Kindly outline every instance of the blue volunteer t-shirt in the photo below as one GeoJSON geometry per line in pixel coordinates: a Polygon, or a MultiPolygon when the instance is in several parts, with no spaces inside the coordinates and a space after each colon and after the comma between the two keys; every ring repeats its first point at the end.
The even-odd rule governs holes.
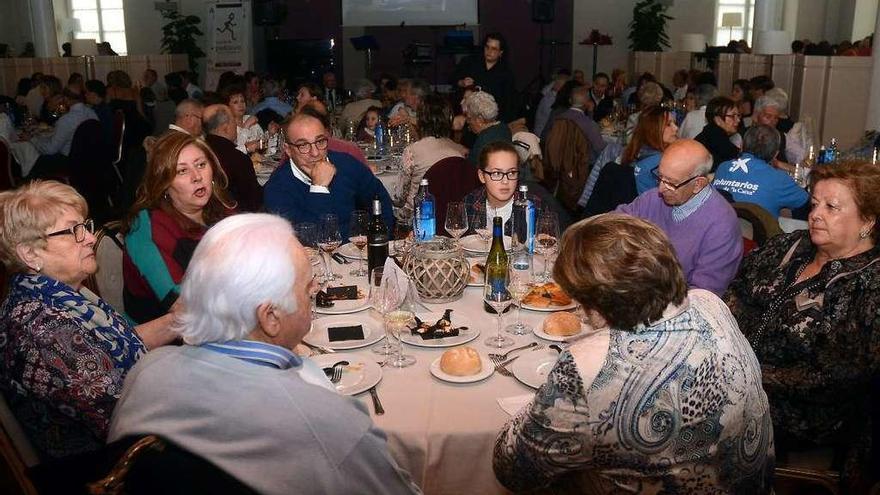
{"type": "Polygon", "coordinates": [[[802,188],[785,172],[775,168],[766,162],[748,153],[744,153],[738,158],[723,162],[718,166],[713,184],[714,188],[729,192],[736,202],[745,202],[757,204],[778,218],[781,208],[795,209],[805,204],[809,199],[809,194],[802,188]]]}
{"type": "Polygon", "coordinates": [[[639,155],[639,160],[633,163],[634,173],[636,184],[637,193],[641,194],[650,189],[657,187],[658,184],[651,171],[658,167],[662,154],[660,151],[647,147],[643,147],[639,155]]]}

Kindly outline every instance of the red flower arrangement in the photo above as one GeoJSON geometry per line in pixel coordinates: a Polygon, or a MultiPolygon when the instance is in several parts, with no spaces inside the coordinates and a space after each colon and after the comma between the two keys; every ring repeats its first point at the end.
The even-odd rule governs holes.
{"type": "Polygon", "coordinates": [[[585,45],[595,45],[604,46],[613,44],[611,36],[604,34],[600,33],[597,29],[593,29],[590,33],[588,37],[579,43],[585,45]]]}

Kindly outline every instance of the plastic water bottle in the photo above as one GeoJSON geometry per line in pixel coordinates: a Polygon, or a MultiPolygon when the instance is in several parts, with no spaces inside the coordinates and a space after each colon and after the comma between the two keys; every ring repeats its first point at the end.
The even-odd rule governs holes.
{"type": "Polygon", "coordinates": [[[435,206],[436,202],[434,197],[428,190],[428,180],[424,178],[420,181],[420,185],[414,200],[414,209],[413,224],[415,239],[418,243],[434,239],[436,231],[436,221],[435,206]]]}
{"type": "Polygon", "coordinates": [[[512,242],[515,249],[523,249],[530,254],[534,254],[534,248],[536,221],[536,212],[534,204],[528,197],[528,185],[520,185],[513,206],[512,242]]]}
{"type": "Polygon", "coordinates": [[[375,143],[377,154],[381,155],[385,155],[385,141],[384,126],[381,117],[377,122],[374,132],[375,134],[375,143]]]}

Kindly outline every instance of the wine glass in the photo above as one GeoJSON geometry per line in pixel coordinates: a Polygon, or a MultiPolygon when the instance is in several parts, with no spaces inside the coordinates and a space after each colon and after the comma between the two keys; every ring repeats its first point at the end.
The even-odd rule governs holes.
{"type": "Polygon", "coordinates": [[[484,242],[486,246],[486,251],[488,251],[492,236],[492,226],[489,222],[487,217],[486,206],[482,204],[476,204],[472,215],[470,224],[474,230],[484,242]]]}
{"type": "Polygon", "coordinates": [[[369,273],[369,301],[374,309],[382,316],[384,330],[386,337],[382,346],[372,349],[375,353],[386,356],[390,356],[394,350],[394,346],[391,344],[385,314],[391,311],[394,301],[399,298],[399,290],[395,278],[393,277],[383,280],[384,272],[384,267],[376,267],[369,273]]]}
{"type": "Polygon", "coordinates": [[[367,273],[363,263],[364,255],[364,249],[367,244],[368,221],[369,219],[367,212],[364,210],[354,210],[351,214],[349,226],[349,241],[359,250],[359,256],[357,268],[351,271],[349,275],[358,276],[366,276],[367,273]]]}
{"type": "Polygon", "coordinates": [[[508,325],[504,330],[508,332],[517,335],[523,335],[533,330],[531,326],[523,323],[521,320],[522,300],[534,286],[532,264],[528,251],[523,250],[512,254],[510,263],[509,274],[509,280],[508,290],[517,308],[517,319],[515,324],[508,325]]]}
{"type": "Polygon", "coordinates": [[[414,312],[401,303],[403,301],[397,301],[396,308],[385,315],[385,320],[386,328],[390,330],[386,335],[390,335],[394,337],[396,341],[396,354],[391,354],[392,360],[386,363],[389,366],[400,368],[409,367],[417,362],[413,356],[403,354],[402,333],[409,330],[409,325],[414,323],[414,312]]]}
{"type": "Polygon", "coordinates": [[[497,315],[497,328],[496,335],[488,338],[485,342],[486,345],[495,348],[503,348],[513,345],[514,341],[509,337],[503,335],[502,330],[503,313],[513,301],[509,288],[509,284],[510,280],[508,271],[508,266],[494,267],[487,266],[487,271],[484,286],[484,301],[494,309],[497,315]],[[497,272],[493,268],[498,268],[497,272]]]}
{"type": "Polygon", "coordinates": [[[320,223],[318,231],[318,246],[325,255],[325,273],[324,278],[327,283],[342,277],[333,273],[330,264],[330,259],[335,250],[341,245],[341,237],[338,218],[336,214],[323,214],[320,218],[320,223]]]}
{"type": "Polygon", "coordinates": [[[548,210],[543,210],[540,214],[537,222],[535,250],[544,257],[544,269],[540,277],[537,278],[539,282],[545,283],[551,281],[550,270],[550,257],[556,253],[558,248],[559,228],[559,223],[556,213],[548,210]]]}
{"type": "MultiPolygon", "coordinates": [[[[311,264],[314,265],[313,260],[319,257],[319,253],[317,245],[317,228],[316,224],[309,222],[304,222],[294,225],[294,231],[295,235],[305,250],[311,264]]],[[[311,300],[312,319],[316,319],[316,293],[311,293],[311,300]]],[[[318,284],[318,290],[323,289],[322,277],[316,277],[318,284]]]]}
{"type": "Polygon", "coordinates": [[[455,240],[455,245],[460,246],[460,238],[469,228],[466,208],[464,202],[448,202],[445,223],[445,229],[455,240]]]}

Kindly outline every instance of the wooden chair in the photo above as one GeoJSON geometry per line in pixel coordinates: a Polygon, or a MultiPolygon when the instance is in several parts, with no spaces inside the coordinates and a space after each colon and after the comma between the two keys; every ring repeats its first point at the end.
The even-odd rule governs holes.
{"type": "Polygon", "coordinates": [[[0,138],[0,191],[13,189],[17,186],[12,167],[12,158],[8,144],[4,139],[0,138]]]}
{"type": "Polygon", "coordinates": [[[21,426],[9,407],[4,397],[0,394],[0,457],[7,467],[20,493],[27,495],[36,495],[38,492],[29,475],[28,469],[40,463],[39,458],[21,426]]]}
{"type": "Polygon", "coordinates": [[[480,185],[476,175],[476,168],[464,158],[458,157],[449,157],[439,161],[429,168],[424,176],[430,183],[429,190],[435,197],[435,214],[436,230],[438,234],[444,232],[447,205],[451,202],[461,201],[464,196],[472,191],[480,185]]]}
{"type": "Polygon", "coordinates": [[[778,463],[775,469],[774,490],[777,495],[814,494],[826,493],[832,495],[837,495],[841,493],[840,478],[840,473],[832,468],[834,453],[831,449],[818,449],[804,452],[790,453],[787,460],[783,463],[778,463]]]}
{"type": "Polygon", "coordinates": [[[113,126],[112,159],[112,166],[121,185],[123,181],[123,176],[120,170],[120,165],[123,160],[124,144],[125,133],[126,129],[125,116],[122,110],[117,109],[114,113],[113,126]]]}
{"type": "Polygon", "coordinates": [[[742,202],[735,202],[731,204],[740,220],[744,243],[744,255],[756,247],[763,245],[766,241],[782,232],[777,219],[770,213],[757,204],[742,202]]]}
{"type": "Polygon", "coordinates": [[[124,245],[124,236],[119,232],[120,222],[108,222],[98,234],[95,248],[98,270],[94,276],[94,284],[95,292],[106,302],[120,313],[124,313],[123,282],[123,274],[122,269],[124,245]]]}
{"type": "Polygon", "coordinates": [[[97,222],[102,223],[113,218],[110,200],[119,184],[108,173],[113,166],[99,121],[95,120],[86,120],[78,126],[74,134],[68,159],[70,183],[86,200],[89,207],[90,214],[97,222]]]}

